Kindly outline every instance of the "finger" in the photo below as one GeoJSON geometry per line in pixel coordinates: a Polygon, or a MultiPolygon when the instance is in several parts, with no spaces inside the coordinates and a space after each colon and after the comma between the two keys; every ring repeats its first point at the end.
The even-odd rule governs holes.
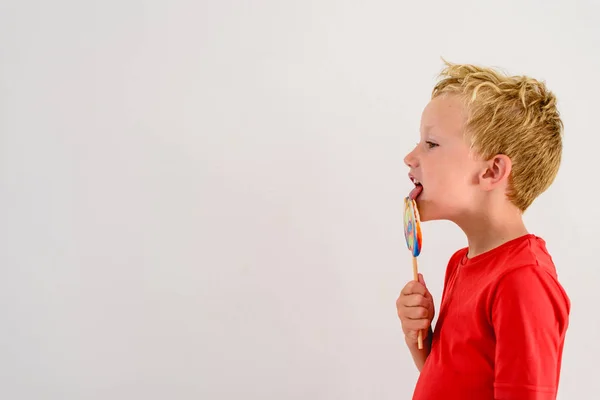
{"type": "Polygon", "coordinates": [[[421,331],[423,335],[423,339],[428,338],[430,329],[428,328],[425,329],[417,330],[413,330],[405,332],[403,332],[405,336],[409,338],[415,342],[417,342],[418,335],[421,331]]]}
{"type": "Polygon", "coordinates": [[[430,326],[430,321],[426,319],[423,319],[419,320],[409,320],[403,323],[402,326],[403,332],[406,334],[416,334],[421,330],[428,330],[430,326]]]}
{"type": "Polygon", "coordinates": [[[412,295],[407,295],[402,297],[401,305],[405,306],[406,307],[419,307],[417,306],[425,307],[429,305],[430,303],[428,299],[424,296],[420,294],[410,294],[412,295]]]}
{"type": "Polygon", "coordinates": [[[429,312],[427,308],[423,307],[408,307],[403,310],[403,315],[405,319],[416,320],[427,319],[429,312]]]}
{"type": "Polygon", "coordinates": [[[407,283],[400,293],[403,295],[418,294],[425,295],[427,291],[426,287],[424,286],[420,283],[416,281],[412,281],[408,283],[407,283]]]}
{"type": "Polygon", "coordinates": [[[418,320],[414,320],[412,321],[414,324],[414,330],[418,331],[421,330],[427,329],[430,327],[431,323],[432,322],[427,319],[422,319],[418,320]]]}

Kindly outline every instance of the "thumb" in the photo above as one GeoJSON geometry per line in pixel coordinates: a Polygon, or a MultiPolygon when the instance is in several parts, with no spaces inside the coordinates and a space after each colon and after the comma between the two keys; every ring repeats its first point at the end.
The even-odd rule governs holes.
{"type": "Polygon", "coordinates": [[[427,298],[431,298],[431,295],[428,289],[424,279],[423,275],[419,273],[418,276],[418,280],[426,289],[425,297],[427,298]]]}
{"type": "Polygon", "coordinates": [[[420,272],[418,275],[418,280],[421,284],[427,288],[427,286],[424,279],[423,275],[420,272]]]}

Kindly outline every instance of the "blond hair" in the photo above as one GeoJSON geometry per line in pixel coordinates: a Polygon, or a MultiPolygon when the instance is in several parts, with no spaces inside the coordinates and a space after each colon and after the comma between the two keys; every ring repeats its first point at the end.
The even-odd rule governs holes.
{"type": "Polygon", "coordinates": [[[556,177],[561,160],[563,124],[556,106],[556,96],[546,88],[545,83],[525,76],[508,76],[494,70],[471,65],[458,65],[443,61],[446,65],[440,76],[444,78],[433,89],[432,98],[445,94],[457,94],[464,100],[468,111],[468,118],[465,131],[470,139],[472,148],[482,157],[487,160],[498,154],[504,154],[512,160],[512,169],[509,179],[508,199],[522,211],[526,210],[536,198],[548,188],[556,177]]]}

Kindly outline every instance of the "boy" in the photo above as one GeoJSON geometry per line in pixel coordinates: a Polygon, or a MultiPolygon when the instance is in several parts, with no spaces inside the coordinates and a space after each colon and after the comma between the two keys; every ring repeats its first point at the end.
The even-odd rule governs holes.
{"type": "Polygon", "coordinates": [[[431,322],[435,314],[433,300],[421,276],[404,287],[396,303],[407,345],[420,372],[413,400],[488,399],[556,399],[562,353],[570,308],[569,299],[558,281],[554,265],[542,239],[528,232],[522,220],[522,214],[537,196],[547,189],[556,176],[561,158],[563,125],[556,107],[556,98],[543,84],[531,78],[506,76],[487,68],[447,63],[442,79],[434,88],[431,101],[422,113],[420,142],[405,158],[415,188],[411,194],[416,200],[422,221],[445,219],[455,222],[467,235],[468,247],[457,251],[450,259],[447,267],[438,321],[433,332],[431,322]],[[417,337],[419,330],[423,332],[424,349],[418,350],[417,337]]]}

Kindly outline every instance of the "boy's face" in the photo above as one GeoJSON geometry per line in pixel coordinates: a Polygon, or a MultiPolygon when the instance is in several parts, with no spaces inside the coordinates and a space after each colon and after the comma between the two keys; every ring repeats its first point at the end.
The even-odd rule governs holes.
{"type": "Polygon", "coordinates": [[[451,220],[456,222],[463,216],[472,212],[479,192],[477,187],[478,175],[483,165],[470,148],[464,133],[467,116],[466,110],[461,100],[455,96],[440,96],[432,100],[423,111],[420,130],[420,141],[415,148],[406,156],[404,161],[410,168],[409,175],[420,182],[423,188],[421,194],[416,199],[422,221],[444,219],[451,220]]]}

